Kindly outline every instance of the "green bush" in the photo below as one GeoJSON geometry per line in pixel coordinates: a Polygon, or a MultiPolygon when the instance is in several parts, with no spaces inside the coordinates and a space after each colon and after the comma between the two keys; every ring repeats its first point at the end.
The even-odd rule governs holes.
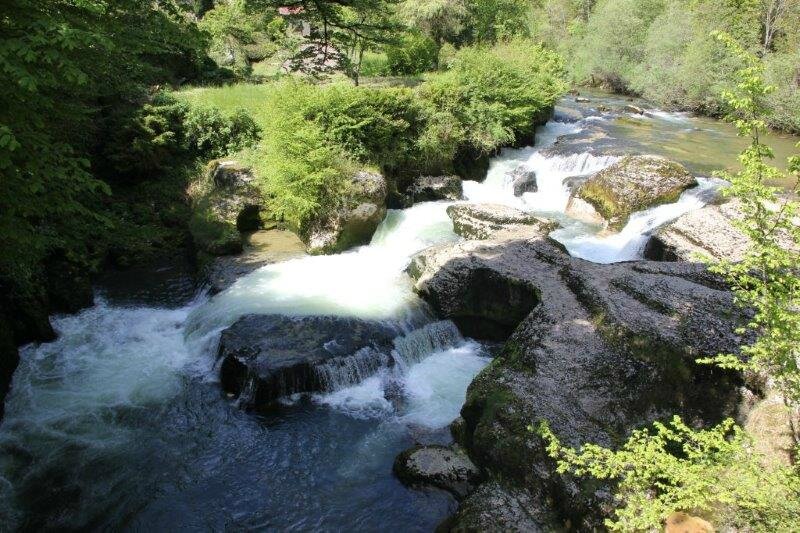
{"type": "Polygon", "coordinates": [[[448,71],[438,74],[419,88],[420,97],[430,104],[431,127],[448,134],[451,140],[446,145],[462,140],[473,148],[487,153],[501,146],[524,141],[532,136],[537,120],[543,119],[542,114],[548,112],[565,89],[562,60],[558,55],[528,41],[514,41],[489,48],[466,48],[459,51],[453,59],[448,71]],[[456,127],[458,131],[451,131],[451,125],[456,127]]]}
{"type": "Polygon", "coordinates": [[[766,464],[764,458],[755,453],[747,435],[730,419],[709,430],[695,430],[689,427],[677,416],[669,424],[655,423],[653,431],[646,429],[635,431],[617,452],[592,444],[585,444],[578,450],[563,446],[544,422],[537,429],[545,441],[549,455],[557,460],[559,473],[571,472],[576,475],[614,482],[618,506],[604,524],[612,531],[645,531],[660,530],[669,515],[677,511],[699,514],[710,520],[721,530],[774,532],[790,530],[800,512],[800,477],[794,467],[766,464]]]}
{"type": "Polygon", "coordinates": [[[218,108],[207,108],[198,107],[189,109],[184,118],[183,123],[186,146],[190,151],[203,157],[218,158],[241,150],[254,144],[258,141],[260,130],[251,116],[243,110],[236,110],[231,116],[225,116],[218,108]]]}
{"type": "Polygon", "coordinates": [[[423,73],[435,68],[438,60],[438,50],[434,41],[424,35],[416,34],[411,34],[404,37],[398,45],[387,47],[386,52],[389,72],[394,75],[411,75],[423,73]]]}
{"type": "Polygon", "coordinates": [[[414,144],[423,126],[423,111],[410,89],[398,88],[375,89],[354,87],[350,85],[335,85],[319,91],[316,98],[309,102],[304,111],[305,118],[316,123],[324,133],[326,138],[341,147],[354,159],[360,162],[388,168],[394,168],[407,161],[415,149],[414,144]]]}
{"type": "Polygon", "coordinates": [[[108,168],[104,172],[119,182],[119,178],[132,179],[151,178],[186,161],[189,157],[217,158],[240,150],[255,143],[259,136],[259,129],[252,118],[244,110],[235,110],[228,116],[215,107],[192,106],[166,93],[157,93],[150,102],[136,109],[123,112],[112,122],[110,139],[105,146],[105,157],[108,168]]]}
{"type": "Polygon", "coordinates": [[[113,174],[113,178],[149,178],[172,165],[183,149],[183,122],[189,108],[185,103],[176,100],[163,93],[158,93],[151,101],[137,108],[118,113],[110,125],[111,135],[105,146],[105,158],[111,168],[106,173],[113,174]]]}

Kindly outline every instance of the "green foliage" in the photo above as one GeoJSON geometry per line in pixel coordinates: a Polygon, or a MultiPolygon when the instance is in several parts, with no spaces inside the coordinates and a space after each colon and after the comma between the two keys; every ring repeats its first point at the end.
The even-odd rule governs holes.
{"type": "Polygon", "coordinates": [[[232,0],[218,3],[202,17],[198,24],[198,28],[210,37],[209,53],[219,65],[231,69],[237,76],[247,76],[252,73],[250,61],[261,61],[276,53],[280,47],[286,45],[286,25],[283,19],[274,17],[274,10],[259,6],[251,6],[247,0],[232,0]]]}
{"type": "Polygon", "coordinates": [[[317,124],[330,142],[339,146],[355,161],[394,169],[407,161],[414,150],[415,140],[423,126],[423,112],[410,89],[394,88],[380,89],[360,88],[344,85],[336,85],[320,91],[304,108],[304,117],[317,124]]]}
{"type": "Polygon", "coordinates": [[[771,532],[776,531],[790,531],[800,512],[800,475],[794,467],[764,464],[762,457],[755,453],[745,433],[729,419],[709,430],[693,430],[676,416],[667,424],[655,422],[652,430],[635,430],[617,452],[591,443],[577,450],[563,446],[544,421],[536,429],[547,445],[547,453],[557,461],[558,472],[614,482],[618,506],[605,524],[611,531],[645,531],[661,529],[666,518],[673,512],[681,511],[706,517],[721,529],[771,532]]]}
{"type": "Polygon", "coordinates": [[[464,146],[486,151],[511,143],[532,132],[534,121],[550,108],[564,89],[560,59],[556,55],[530,43],[515,42],[488,49],[464,49],[457,54],[449,72],[435,75],[416,89],[356,87],[340,83],[317,85],[293,79],[262,85],[243,84],[220,88],[197,89],[177,94],[194,107],[218,106],[223,114],[239,108],[247,110],[262,131],[262,142],[238,154],[236,158],[252,167],[272,213],[295,228],[301,228],[324,211],[338,208],[346,193],[350,177],[361,167],[378,168],[389,175],[451,171],[457,151],[464,146]]]}
{"type": "Polygon", "coordinates": [[[422,35],[412,33],[407,35],[396,45],[386,47],[386,53],[389,73],[393,75],[411,75],[420,74],[434,69],[438,61],[438,48],[435,42],[429,38],[422,35]]]}
{"type": "Polygon", "coordinates": [[[792,132],[800,131],[796,117],[800,116],[800,80],[797,68],[797,54],[800,50],[800,0],[765,2],[750,0],[601,0],[596,3],[572,0],[546,0],[533,9],[531,29],[533,35],[567,57],[569,71],[575,83],[601,85],[618,92],[639,94],[660,105],[692,110],[715,116],[724,114],[725,103],[720,97],[721,91],[731,88],[731,82],[741,65],[740,59],[726,52],[725,47],[710,35],[712,31],[725,31],[745,48],[759,53],[768,69],[769,81],[779,88],[766,100],[773,114],[767,120],[768,125],[792,132]]]}
{"type": "Polygon", "coordinates": [[[421,97],[430,104],[432,127],[451,140],[444,145],[457,145],[463,142],[480,151],[488,153],[500,146],[514,143],[532,135],[535,119],[540,113],[551,108],[564,89],[562,60],[558,55],[526,41],[515,41],[490,48],[466,48],[459,51],[450,63],[449,70],[433,77],[419,88],[421,97]]]}
{"type": "Polygon", "coordinates": [[[530,4],[525,0],[466,0],[467,12],[464,36],[467,41],[475,43],[493,43],[504,40],[529,37],[529,24],[530,4]]]}
{"type": "Polygon", "coordinates": [[[218,158],[244,149],[255,144],[258,140],[260,131],[252,117],[245,110],[237,109],[231,116],[225,116],[218,108],[206,108],[198,107],[189,109],[183,120],[184,136],[186,146],[191,153],[207,158],[218,158]]]}
{"type": "Polygon", "coordinates": [[[110,167],[102,172],[115,181],[125,178],[129,180],[139,180],[153,178],[167,170],[183,164],[190,158],[218,158],[238,151],[255,143],[259,136],[259,130],[253,119],[242,109],[234,110],[228,115],[222,113],[217,107],[190,106],[166,93],[160,91],[147,103],[137,108],[120,112],[111,127],[111,137],[105,145],[105,156],[110,167]]]}
{"type": "MultiPolygon", "coordinates": [[[[732,184],[724,194],[738,198],[744,218],[735,225],[752,240],[743,260],[736,263],[721,261],[712,265],[712,270],[724,276],[732,288],[737,304],[754,313],[741,332],[751,331],[756,337],[755,342],[741,347],[742,357],[732,354],[724,354],[702,362],[713,362],[720,366],[767,375],[788,401],[797,406],[800,401],[800,280],[796,268],[800,261],[800,226],[797,218],[800,213],[800,204],[792,198],[780,198],[779,189],[766,184],[785,177],[781,171],[767,162],[774,157],[772,150],[760,141],[766,127],[767,99],[775,89],[764,82],[763,65],[757,58],[744,50],[728,34],[720,33],[717,37],[747,66],[739,71],[736,91],[726,92],[724,97],[732,109],[728,119],[735,124],[741,136],[750,137],[750,145],[740,155],[741,171],[720,174],[732,184]]],[[[795,192],[800,174],[800,155],[789,159],[788,172],[795,176],[795,192]]]]}
{"type": "Polygon", "coordinates": [[[436,45],[437,51],[445,40],[454,38],[464,27],[463,23],[467,15],[467,8],[464,0],[404,0],[399,9],[401,15],[409,27],[418,29],[426,34],[436,45]]]}
{"type": "Polygon", "coordinates": [[[81,264],[92,264],[101,252],[98,245],[107,231],[108,220],[99,214],[98,205],[110,189],[89,172],[94,149],[103,143],[104,110],[140,97],[145,86],[159,80],[197,76],[204,64],[198,50],[205,46],[201,36],[169,1],[154,3],[129,0],[55,0],[47,2],[28,0],[6,0],[0,20],[0,69],[5,77],[0,89],[0,171],[3,183],[0,193],[0,247],[16,252],[0,256],[0,276],[13,279],[16,286],[31,282],[45,256],[56,253],[81,264]]]}
{"type": "Polygon", "coordinates": [[[122,178],[135,179],[150,177],[172,165],[176,156],[180,153],[183,143],[182,123],[187,112],[187,106],[169,97],[163,93],[158,93],[150,102],[136,108],[119,110],[109,127],[111,135],[105,146],[105,158],[110,168],[103,172],[118,181],[122,178]]]}

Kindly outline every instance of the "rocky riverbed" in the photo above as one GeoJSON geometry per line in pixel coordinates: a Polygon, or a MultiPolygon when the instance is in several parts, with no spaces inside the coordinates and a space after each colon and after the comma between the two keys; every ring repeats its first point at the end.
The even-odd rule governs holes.
{"type": "Polygon", "coordinates": [[[697,426],[738,415],[763,435],[774,435],[781,406],[759,399],[757,387],[721,370],[695,364],[696,357],[734,349],[743,341],[732,332],[740,319],[723,284],[695,260],[697,250],[712,257],[735,258],[744,245],[735,232],[735,205],[719,203],[717,186],[692,154],[696,145],[719,147],[720,133],[694,129],[695,118],[648,109],[644,103],[591,95],[587,101],[564,100],[550,123],[537,131],[537,146],[508,149],[453,176],[419,176],[396,184],[375,173],[354,174],[352,194],[330,218],[306,228],[277,228],[251,190],[248,170],[232,161],[212,162],[192,196],[196,209],[195,238],[212,290],[197,293],[191,281],[156,283],[157,273],[135,273],[119,287],[103,286],[96,304],[76,315],[54,317],[55,342],[24,346],[0,434],[5,484],[0,487],[0,516],[32,529],[153,528],[168,523],[178,528],[316,530],[320,529],[475,530],[546,531],[597,527],[610,510],[609,487],[558,474],[530,426],[543,419],[566,444],[593,442],[614,447],[632,429],[677,412],[697,426]],[[594,212],[584,221],[568,210],[581,200],[594,212]],[[665,167],[675,180],[662,180],[665,167]]]}
{"type": "MultiPolygon", "coordinates": [[[[737,413],[740,382],[735,375],[695,363],[695,358],[737,349],[743,340],[732,333],[738,319],[726,288],[700,264],[641,261],[603,266],[571,257],[544,235],[528,228],[513,227],[499,231],[490,238],[437,246],[414,256],[409,272],[415,280],[415,290],[443,316],[465,324],[500,322],[511,334],[500,355],[472,383],[453,434],[488,480],[467,498],[449,526],[457,530],[548,530],[569,523],[584,529],[599,526],[608,510],[608,486],[588,485],[556,472],[538,437],[527,427],[545,419],[562,440],[572,445],[590,442],[612,447],[632,429],[676,413],[695,423],[712,424],[737,413]]],[[[471,333],[479,336],[484,332],[472,327],[471,333]]]]}

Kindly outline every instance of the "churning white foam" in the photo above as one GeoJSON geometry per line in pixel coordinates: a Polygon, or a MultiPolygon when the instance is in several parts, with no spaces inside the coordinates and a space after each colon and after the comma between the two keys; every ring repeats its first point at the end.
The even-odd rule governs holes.
{"type": "Polygon", "coordinates": [[[189,333],[193,336],[205,336],[211,331],[226,327],[245,314],[281,314],[294,316],[323,315],[351,316],[375,319],[398,319],[409,318],[421,304],[411,289],[410,280],[403,272],[414,253],[434,243],[456,239],[444,202],[430,202],[416,205],[406,210],[391,210],[378,229],[371,244],[346,253],[305,257],[266,266],[240,279],[232,286],[214,297],[190,317],[189,333]]]}
{"type": "Polygon", "coordinates": [[[566,246],[571,255],[600,263],[608,263],[639,259],[651,232],[686,213],[703,207],[709,200],[711,194],[723,185],[722,180],[710,178],[697,178],[698,185],[684,192],[675,203],[661,205],[633,214],[626,225],[620,232],[604,236],[587,234],[581,226],[566,227],[553,232],[551,236],[566,246]]]}

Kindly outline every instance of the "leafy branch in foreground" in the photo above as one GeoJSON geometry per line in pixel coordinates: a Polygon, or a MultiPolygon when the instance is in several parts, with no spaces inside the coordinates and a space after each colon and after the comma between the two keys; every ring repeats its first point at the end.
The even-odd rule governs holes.
{"type": "Polygon", "coordinates": [[[754,332],[755,342],[741,347],[741,355],[725,354],[698,361],[767,377],[788,402],[796,406],[800,399],[800,278],[797,273],[800,262],[800,227],[797,220],[800,204],[791,198],[796,193],[800,168],[800,156],[791,157],[788,162],[788,174],[794,177],[794,187],[784,199],[779,195],[781,189],[769,184],[786,181],[787,175],[767,162],[774,157],[772,149],[762,143],[761,138],[766,129],[765,117],[769,114],[765,98],[775,89],[764,82],[762,62],[746,51],[727,34],[721,33],[716,35],[746,66],[737,72],[739,82],[735,91],[725,92],[724,97],[732,110],[727,119],[736,125],[740,136],[750,137],[750,145],[740,154],[741,171],[718,174],[732,184],[723,192],[738,199],[743,217],[734,223],[752,242],[741,262],[718,261],[709,268],[724,277],[731,287],[738,305],[753,312],[752,318],[738,333],[754,332]]]}
{"type": "Polygon", "coordinates": [[[752,531],[789,531],[800,514],[800,476],[794,468],[778,464],[765,464],[762,457],[755,453],[746,434],[730,419],[709,430],[693,430],[676,415],[668,424],[654,423],[653,430],[645,429],[635,431],[617,452],[594,444],[585,444],[578,450],[563,446],[545,421],[540,423],[537,432],[545,441],[548,454],[557,461],[557,472],[616,482],[615,494],[619,505],[604,523],[611,531],[635,531],[660,529],[668,516],[677,511],[703,516],[717,525],[752,531]]]}

